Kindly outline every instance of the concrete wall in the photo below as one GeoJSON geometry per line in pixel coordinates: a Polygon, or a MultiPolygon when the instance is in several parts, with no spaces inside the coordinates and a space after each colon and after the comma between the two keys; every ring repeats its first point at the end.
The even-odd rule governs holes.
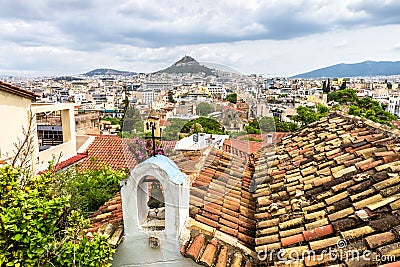
{"type": "Polygon", "coordinates": [[[0,159],[6,159],[14,155],[14,143],[18,142],[18,138],[22,139],[24,137],[23,132],[23,127],[26,129],[28,125],[29,111],[31,100],[2,91],[0,91],[0,114],[1,120],[0,143],[0,159]]]}
{"type": "Polygon", "coordinates": [[[75,127],[74,110],[74,104],[65,104],[45,105],[47,104],[32,104],[32,111],[35,113],[55,111],[61,111],[61,118],[63,134],[63,144],[49,148],[49,149],[39,152],[38,146],[36,147],[35,154],[35,162],[34,171],[36,172],[41,171],[47,169],[48,165],[48,161],[55,159],[60,162],[72,157],[77,154],[77,147],[75,127]]]}
{"type": "Polygon", "coordinates": [[[76,155],[76,142],[74,141],[69,141],[64,143],[50,148],[46,150],[42,151],[38,153],[39,157],[37,161],[35,166],[35,170],[36,172],[45,170],[47,169],[49,165],[49,161],[53,160],[54,158],[54,163],[61,162],[66,160],[76,155]]]}

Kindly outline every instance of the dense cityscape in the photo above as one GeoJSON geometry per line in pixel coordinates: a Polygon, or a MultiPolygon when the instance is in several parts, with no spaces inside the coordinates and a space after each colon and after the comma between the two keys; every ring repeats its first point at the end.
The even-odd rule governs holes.
{"type": "Polygon", "coordinates": [[[400,39],[395,33],[400,31],[399,3],[393,0],[299,1],[279,0],[195,1],[119,0],[85,1],[15,0],[2,3],[0,10],[0,246],[0,267],[100,266],[221,267],[400,267],[400,39]]]}

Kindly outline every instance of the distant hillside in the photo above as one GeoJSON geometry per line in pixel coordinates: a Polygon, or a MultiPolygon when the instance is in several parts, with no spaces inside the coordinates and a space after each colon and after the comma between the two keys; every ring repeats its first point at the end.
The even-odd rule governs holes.
{"type": "Polygon", "coordinates": [[[305,78],[334,77],[350,77],[373,76],[381,76],[400,75],[400,61],[366,61],[361,63],[349,64],[345,64],[343,63],[327,67],[304,73],[291,77],[292,78],[305,78]]]}
{"type": "Polygon", "coordinates": [[[83,74],[83,75],[91,77],[92,76],[104,76],[113,75],[128,76],[135,75],[138,73],[126,71],[121,71],[112,69],[102,68],[98,68],[100,69],[96,69],[83,74]]]}
{"type": "Polygon", "coordinates": [[[194,74],[203,73],[207,76],[213,75],[213,70],[207,67],[202,65],[193,58],[189,56],[184,56],[183,58],[176,62],[171,66],[165,69],[158,71],[157,73],[179,74],[183,74],[187,73],[194,74]]]}

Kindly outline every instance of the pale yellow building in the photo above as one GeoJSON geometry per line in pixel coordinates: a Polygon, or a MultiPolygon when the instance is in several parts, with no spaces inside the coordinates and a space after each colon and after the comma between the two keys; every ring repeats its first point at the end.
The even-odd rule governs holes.
{"type": "Polygon", "coordinates": [[[2,126],[0,132],[0,161],[12,165],[19,149],[19,159],[15,165],[19,166],[18,162],[25,161],[27,167],[35,173],[47,169],[50,160],[55,159],[58,161],[63,161],[77,154],[77,144],[83,144],[87,138],[80,137],[78,143],[75,129],[74,108],[74,104],[48,104],[34,103],[37,96],[33,93],[0,81],[0,117],[2,126]],[[59,144],[39,150],[39,141],[37,131],[38,127],[36,119],[36,114],[41,113],[49,114],[55,111],[61,115],[62,140],[59,144]],[[16,147],[22,147],[25,143],[23,150],[16,147]],[[31,144],[26,147],[26,143],[31,144]]]}
{"type": "Polygon", "coordinates": [[[0,141],[0,160],[7,162],[15,153],[15,144],[24,138],[23,129],[27,129],[31,110],[30,109],[32,102],[36,99],[36,95],[32,93],[11,85],[4,83],[0,81],[0,116],[1,120],[0,141]]]}

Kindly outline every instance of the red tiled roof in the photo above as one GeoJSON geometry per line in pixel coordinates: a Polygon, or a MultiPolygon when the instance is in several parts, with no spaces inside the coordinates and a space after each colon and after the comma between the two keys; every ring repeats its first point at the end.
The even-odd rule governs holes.
{"type": "Polygon", "coordinates": [[[283,137],[284,138],[286,136],[292,134],[289,132],[267,132],[269,133],[255,134],[249,134],[242,136],[241,136],[236,139],[250,138],[254,138],[260,140],[261,140],[266,143],[268,139],[268,135],[271,134],[272,134],[272,143],[275,144],[279,143],[283,137]]]}
{"type": "MultiPolygon", "coordinates": [[[[96,135],[94,140],[89,146],[87,150],[87,157],[78,164],[78,169],[82,171],[97,167],[101,164],[107,165],[114,169],[132,169],[137,163],[135,158],[129,148],[129,145],[132,139],[126,138],[122,138],[117,136],[111,135],[96,135]]],[[[172,152],[175,146],[176,141],[162,141],[162,145],[165,150],[172,152]]]]}
{"type": "Polygon", "coordinates": [[[392,123],[393,127],[398,128],[400,128],[400,121],[392,121],[392,123]]]}
{"type": "Polygon", "coordinates": [[[237,239],[239,243],[249,247],[254,246],[255,228],[254,214],[255,212],[255,205],[254,200],[250,192],[252,183],[252,168],[247,158],[243,158],[235,157],[231,154],[220,150],[214,150],[210,152],[203,168],[196,179],[192,183],[190,203],[191,207],[190,212],[191,217],[198,221],[237,239]]]}
{"type": "Polygon", "coordinates": [[[16,95],[33,100],[34,100],[39,96],[34,93],[20,88],[4,82],[0,81],[0,90],[3,91],[16,95]]]}
{"type": "Polygon", "coordinates": [[[89,146],[87,150],[87,157],[82,160],[78,165],[78,169],[82,171],[99,167],[100,164],[104,164],[109,166],[113,169],[120,169],[133,168],[136,164],[136,159],[130,151],[128,145],[128,139],[121,138],[117,136],[105,135],[96,135],[94,140],[89,146]]]}
{"type": "MultiPolygon", "coordinates": [[[[70,166],[76,163],[77,163],[84,158],[87,157],[87,152],[83,152],[85,153],[76,153],[78,154],[74,156],[69,158],[66,160],[58,163],[53,167],[53,171],[58,171],[62,169],[70,166]]],[[[41,171],[37,173],[40,174],[46,171],[41,171]]]]}
{"type": "Polygon", "coordinates": [[[258,152],[260,149],[266,145],[266,143],[262,142],[250,141],[246,140],[230,139],[225,139],[223,146],[224,150],[232,153],[236,155],[235,150],[238,150],[248,155],[258,152]]]}
{"type": "MultiPolygon", "coordinates": [[[[365,261],[344,261],[340,259],[333,262],[329,254],[318,255],[330,247],[336,249],[340,241],[346,240],[347,244],[344,253],[351,249],[362,252],[368,250],[372,251],[373,255],[391,255],[400,256],[400,131],[389,129],[369,121],[349,116],[331,115],[301,130],[283,138],[274,151],[266,147],[261,149],[257,154],[255,166],[248,157],[239,157],[227,152],[215,149],[203,154],[208,157],[200,158],[193,154],[193,165],[204,160],[203,166],[193,178],[190,194],[190,236],[181,249],[181,254],[204,266],[253,266],[257,264],[264,266],[288,266],[287,262],[279,261],[276,254],[282,247],[285,256],[312,250],[316,252],[317,257],[301,259],[297,262],[288,262],[294,266],[324,266],[332,264],[339,264],[345,266],[374,266],[381,263],[365,261]],[[272,252],[267,258],[271,261],[258,261],[256,252],[262,256],[263,251],[272,252]]],[[[100,223],[102,229],[122,229],[113,225],[121,223],[122,219],[113,217],[121,207],[120,201],[107,203],[100,212],[91,216],[93,224],[100,223]]],[[[187,161],[183,155],[177,156],[179,167],[182,162],[187,161]]],[[[391,262],[389,266],[399,265],[391,262]]]]}
{"type": "Polygon", "coordinates": [[[255,262],[253,258],[229,244],[223,242],[217,239],[203,233],[199,233],[196,231],[192,231],[190,240],[183,245],[181,249],[181,254],[185,257],[190,258],[197,263],[201,265],[209,267],[213,266],[218,267],[227,267],[229,260],[231,264],[229,266],[238,267],[244,266],[245,267],[253,267],[255,262]]]}
{"type": "Polygon", "coordinates": [[[86,157],[87,157],[88,153],[86,152],[82,153],[77,153],[77,155],[70,158],[62,162],[61,162],[54,166],[54,170],[57,171],[64,168],[69,166],[78,162],[86,157]]]}

